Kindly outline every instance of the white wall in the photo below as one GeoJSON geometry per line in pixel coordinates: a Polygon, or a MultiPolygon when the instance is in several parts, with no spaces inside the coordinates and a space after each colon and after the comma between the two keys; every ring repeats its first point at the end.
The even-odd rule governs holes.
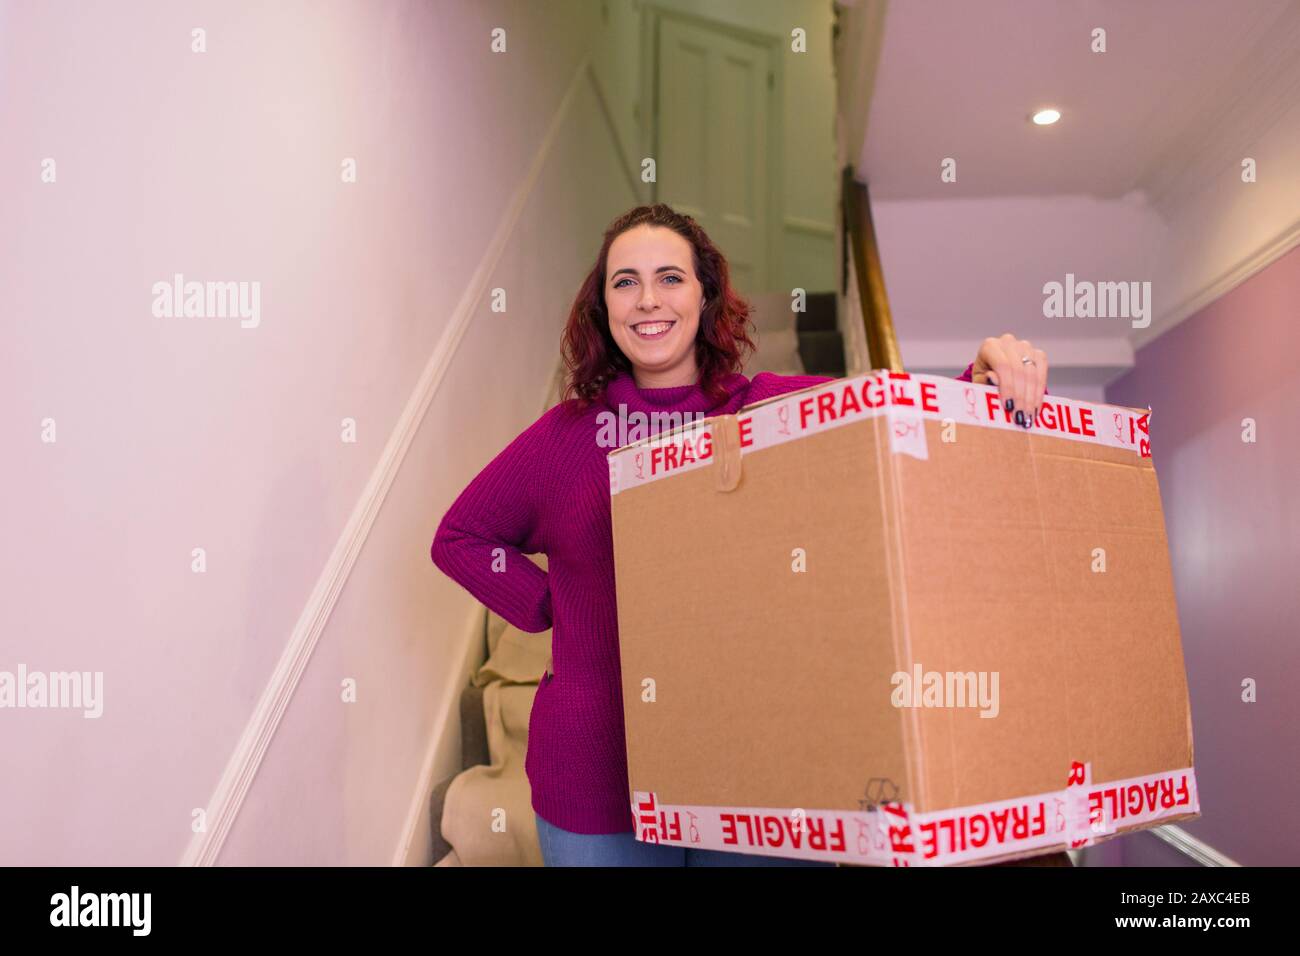
{"type": "Polygon", "coordinates": [[[0,669],[103,672],[104,715],[33,709],[0,712],[0,820],[0,860],[8,864],[173,865],[192,844],[192,812],[234,817],[225,843],[204,843],[221,864],[388,864],[409,836],[419,852],[423,786],[457,769],[453,720],[476,601],[431,565],[428,548],[440,515],[479,468],[539,413],[568,306],[606,223],[634,201],[590,81],[578,68],[599,26],[587,2],[419,0],[195,4],[156,1],[127,4],[7,4],[0,12],[0,88],[24,93],[0,99],[0,303],[5,481],[0,507],[6,599],[0,603],[0,669]],[[374,519],[336,603],[313,597],[429,364],[439,354],[451,360],[374,519]],[[261,324],[243,329],[234,318],[154,318],[151,285],[177,271],[192,279],[261,282],[261,324]],[[272,687],[293,691],[241,803],[213,799],[224,773],[257,748],[247,736],[272,687]],[[293,638],[312,631],[314,611],[331,611],[297,684],[282,679],[293,638]],[[511,210],[564,96],[571,106],[521,207],[511,210]],[[489,312],[485,291],[506,287],[509,312],[489,312]],[[490,29],[506,28],[508,53],[489,52],[490,29]],[[340,182],[344,156],[358,160],[357,183],[340,182]],[[206,29],[207,53],[191,52],[191,28],[206,29]],[[207,573],[191,571],[191,549],[206,549],[207,573]],[[43,158],[57,160],[57,182],[41,182],[43,158]],[[342,419],[356,420],[356,443],[340,441],[342,419]],[[343,680],[356,680],[357,702],[340,701],[343,680]],[[57,443],[40,440],[45,418],[56,420],[57,443]]]}

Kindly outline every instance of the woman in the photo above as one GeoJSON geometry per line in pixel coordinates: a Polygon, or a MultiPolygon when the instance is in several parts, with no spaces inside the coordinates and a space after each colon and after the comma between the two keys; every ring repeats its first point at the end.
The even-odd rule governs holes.
{"type": "MultiPolygon", "coordinates": [[[[624,734],[607,461],[596,416],[667,413],[714,415],[832,379],[759,373],[751,381],[738,372],[753,344],[746,332],[749,308],[730,287],[728,263],[694,220],[658,203],[635,208],[608,227],[596,262],[579,290],[563,335],[562,352],[568,372],[565,400],[542,415],[485,467],[455,501],[438,527],[430,553],[435,564],[508,622],[529,633],[552,629],[552,668],[541,680],[530,717],[526,766],[545,865],[832,865],[637,842],[633,834],[624,734]],[[546,572],[523,555],[546,553],[546,572]]],[[[1047,361],[1043,352],[1009,334],[985,340],[961,380],[994,384],[1017,422],[1028,429],[1046,388],[1047,361]]]]}

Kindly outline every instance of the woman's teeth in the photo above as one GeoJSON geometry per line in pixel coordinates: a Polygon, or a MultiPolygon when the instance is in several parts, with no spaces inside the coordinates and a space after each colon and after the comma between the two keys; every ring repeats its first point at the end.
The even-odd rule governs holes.
{"type": "Polygon", "coordinates": [[[633,326],[634,331],[642,338],[654,339],[661,337],[671,328],[674,323],[670,322],[656,322],[652,323],[641,323],[633,326]]]}

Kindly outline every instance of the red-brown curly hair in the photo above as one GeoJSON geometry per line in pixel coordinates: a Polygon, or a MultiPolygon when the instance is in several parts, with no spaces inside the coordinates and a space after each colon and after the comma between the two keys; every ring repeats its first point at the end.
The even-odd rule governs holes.
{"type": "Polygon", "coordinates": [[[616,218],[606,230],[596,263],[583,282],[573,304],[563,335],[561,350],[566,369],[565,399],[576,398],[582,407],[588,405],[603,393],[606,385],[622,371],[632,372],[632,365],[611,336],[604,295],[608,255],[613,241],[624,232],[641,224],[671,229],[689,242],[693,250],[693,265],[706,299],[700,318],[695,344],[695,357],[699,374],[698,383],[714,401],[726,398],[721,379],[727,374],[740,371],[755,346],[747,332],[751,306],[731,288],[727,261],[693,217],[678,213],[663,203],[639,206],[616,218]]]}

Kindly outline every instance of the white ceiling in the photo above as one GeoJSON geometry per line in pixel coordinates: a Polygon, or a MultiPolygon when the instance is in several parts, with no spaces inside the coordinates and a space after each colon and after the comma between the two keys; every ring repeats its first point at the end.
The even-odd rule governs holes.
{"type": "MultiPolygon", "coordinates": [[[[894,0],[887,7],[883,47],[876,70],[866,141],[857,162],[878,198],[1077,194],[1116,199],[1137,188],[1158,200],[1181,171],[1214,147],[1209,132],[1268,124],[1281,105],[1300,97],[1300,4],[1294,0],[989,0],[894,0]],[[1063,119],[1052,127],[1037,127],[1026,119],[1033,110],[1051,104],[1062,111],[1063,119]],[[941,183],[938,165],[945,156],[957,159],[957,183],[941,183]],[[1106,53],[1091,52],[1093,29],[1106,29],[1106,53]]],[[[1224,137],[1235,147],[1242,135],[1224,137]]]]}
{"type": "Polygon", "coordinates": [[[905,361],[938,369],[964,368],[979,337],[1011,331],[1047,347],[1061,380],[1103,385],[1132,364],[1135,349],[1157,337],[1300,243],[1300,0],[835,0],[842,9],[837,49],[840,155],[871,188],[886,284],[905,361]],[[1092,281],[1150,282],[1153,319],[1147,328],[1116,320],[1067,320],[1044,317],[1044,285],[1069,274],[1092,281]],[[1061,123],[1043,129],[1027,121],[1031,111],[1050,104],[1063,112],[1061,123]],[[1258,182],[1242,183],[1242,158],[1258,160],[1258,182]],[[1093,29],[1106,29],[1106,53],[1091,52],[1093,29]],[[956,159],[957,182],[941,181],[941,162],[956,159]]]}

